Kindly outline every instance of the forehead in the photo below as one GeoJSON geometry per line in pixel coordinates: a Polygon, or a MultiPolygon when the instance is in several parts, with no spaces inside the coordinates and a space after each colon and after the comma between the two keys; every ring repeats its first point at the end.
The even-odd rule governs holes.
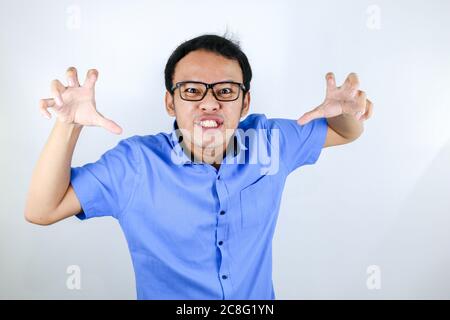
{"type": "Polygon", "coordinates": [[[238,62],[235,60],[229,59],[218,54],[202,50],[198,50],[189,53],[178,62],[175,69],[174,78],[174,83],[189,80],[200,81],[210,83],[228,80],[232,80],[238,82],[242,82],[243,80],[242,72],[238,62]]]}

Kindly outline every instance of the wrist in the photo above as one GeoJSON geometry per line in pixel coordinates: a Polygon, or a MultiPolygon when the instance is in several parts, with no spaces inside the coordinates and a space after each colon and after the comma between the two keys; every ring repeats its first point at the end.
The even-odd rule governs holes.
{"type": "Polygon", "coordinates": [[[60,132],[63,136],[67,136],[70,140],[70,137],[77,136],[79,135],[83,127],[83,125],[76,123],[67,123],[62,121],[57,118],[55,122],[54,130],[56,130],[60,132]]]}

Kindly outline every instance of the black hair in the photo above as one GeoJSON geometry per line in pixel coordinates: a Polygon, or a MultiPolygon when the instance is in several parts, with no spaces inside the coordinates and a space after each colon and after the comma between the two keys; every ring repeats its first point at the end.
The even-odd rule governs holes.
{"type": "Polygon", "coordinates": [[[167,90],[172,94],[173,78],[175,71],[176,64],[189,53],[196,50],[205,50],[214,53],[216,53],[224,57],[238,62],[242,71],[243,77],[243,83],[245,87],[244,96],[247,91],[250,91],[250,84],[252,77],[252,71],[247,57],[241,49],[238,42],[237,44],[231,40],[221,36],[209,34],[205,34],[184,42],[176,48],[167,61],[164,73],[165,73],[165,85],[167,90]]]}

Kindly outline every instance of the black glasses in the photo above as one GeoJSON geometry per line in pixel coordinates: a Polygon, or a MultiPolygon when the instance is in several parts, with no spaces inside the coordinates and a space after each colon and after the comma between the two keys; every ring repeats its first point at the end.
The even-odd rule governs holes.
{"type": "Polygon", "coordinates": [[[173,94],[176,89],[179,88],[180,95],[181,99],[188,101],[200,101],[206,96],[208,89],[212,88],[212,92],[217,101],[234,101],[238,99],[240,95],[241,90],[245,92],[245,86],[241,83],[226,81],[209,84],[201,82],[195,81],[183,81],[175,84],[171,89],[173,94]]]}

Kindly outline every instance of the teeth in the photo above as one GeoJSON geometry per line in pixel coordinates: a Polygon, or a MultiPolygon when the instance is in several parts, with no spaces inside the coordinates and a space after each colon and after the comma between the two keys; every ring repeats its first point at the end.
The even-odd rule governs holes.
{"type": "Polygon", "coordinates": [[[218,123],[214,120],[206,120],[204,121],[200,121],[199,124],[203,127],[210,127],[208,128],[218,127],[218,123]]]}

